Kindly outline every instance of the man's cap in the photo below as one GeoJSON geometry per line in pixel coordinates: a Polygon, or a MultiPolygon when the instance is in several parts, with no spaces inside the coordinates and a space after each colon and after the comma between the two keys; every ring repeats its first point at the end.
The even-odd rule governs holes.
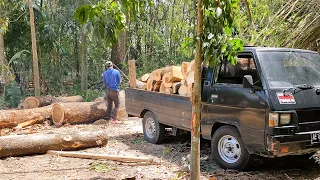
{"type": "Polygon", "coordinates": [[[108,67],[114,66],[112,65],[114,64],[110,61],[106,61],[105,65],[108,67]]]}

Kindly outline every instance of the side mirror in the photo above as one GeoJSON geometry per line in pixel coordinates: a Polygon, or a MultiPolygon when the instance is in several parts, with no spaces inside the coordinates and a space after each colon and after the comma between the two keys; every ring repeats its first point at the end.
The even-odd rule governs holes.
{"type": "Polygon", "coordinates": [[[251,75],[245,75],[243,78],[243,87],[246,88],[252,88],[253,86],[253,79],[251,75]]]}

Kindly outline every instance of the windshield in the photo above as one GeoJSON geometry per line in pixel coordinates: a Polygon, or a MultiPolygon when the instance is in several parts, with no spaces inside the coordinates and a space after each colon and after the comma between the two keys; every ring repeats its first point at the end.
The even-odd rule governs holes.
{"type": "Polygon", "coordinates": [[[313,86],[320,86],[320,58],[319,54],[314,53],[302,52],[258,52],[259,61],[261,65],[264,76],[265,76],[270,88],[289,88],[298,85],[305,84],[313,86]]]}

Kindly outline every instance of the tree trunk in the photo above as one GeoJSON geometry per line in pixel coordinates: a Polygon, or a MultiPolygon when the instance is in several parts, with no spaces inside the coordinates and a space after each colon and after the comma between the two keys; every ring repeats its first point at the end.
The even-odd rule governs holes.
{"type": "Polygon", "coordinates": [[[50,150],[70,150],[86,148],[91,147],[104,146],[107,144],[108,140],[106,131],[101,130],[99,131],[90,131],[70,132],[62,134],[40,134],[18,135],[13,135],[0,137],[0,158],[16,156],[30,155],[37,154],[43,154],[50,150]]]}
{"type": "Polygon", "coordinates": [[[7,82],[7,72],[6,68],[7,62],[5,54],[4,43],[4,34],[0,32],[0,62],[2,65],[2,73],[1,71],[2,77],[2,81],[5,85],[7,82]]]}
{"type": "Polygon", "coordinates": [[[14,127],[23,122],[32,121],[30,120],[35,120],[40,122],[51,117],[51,114],[52,106],[46,106],[44,107],[32,109],[20,110],[0,110],[0,129],[5,128],[9,128],[14,127]]]}
{"type": "Polygon", "coordinates": [[[203,0],[198,0],[198,4],[197,9],[198,13],[197,20],[198,18],[197,31],[197,49],[195,57],[195,68],[194,66],[195,76],[194,91],[192,94],[192,113],[191,136],[191,171],[190,169],[191,175],[191,179],[195,180],[200,179],[200,128],[201,106],[201,74],[202,52],[202,42],[201,38],[203,30],[203,13],[204,9],[203,4],[203,0]]]}
{"type": "Polygon", "coordinates": [[[47,97],[35,97],[31,96],[26,98],[23,103],[24,110],[25,109],[29,109],[41,107],[49,105],[55,102],[61,102],[65,103],[70,102],[81,102],[83,101],[83,97],[79,95],[77,96],[59,97],[45,96],[47,97]]]}
{"type": "Polygon", "coordinates": [[[86,123],[97,120],[101,118],[105,117],[107,108],[105,102],[77,102],[73,103],[58,103],[53,105],[52,112],[52,117],[53,123],[57,126],[68,123],[69,124],[73,124],[86,123]]]}
{"type": "Polygon", "coordinates": [[[34,16],[32,2],[31,0],[28,0],[30,15],[30,20],[31,32],[32,46],[33,64],[33,77],[34,82],[35,96],[40,96],[40,86],[38,62],[37,50],[36,41],[35,25],[34,22],[34,16]]]}
{"type": "Polygon", "coordinates": [[[86,39],[85,35],[86,36],[84,32],[82,32],[82,45],[81,62],[81,90],[87,90],[87,86],[88,82],[87,81],[88,72],[87,69],[88,71],[87,63],[88,65],[87,59],[87,55],[86,57],[87,52],[86,45],[86,39]]]}

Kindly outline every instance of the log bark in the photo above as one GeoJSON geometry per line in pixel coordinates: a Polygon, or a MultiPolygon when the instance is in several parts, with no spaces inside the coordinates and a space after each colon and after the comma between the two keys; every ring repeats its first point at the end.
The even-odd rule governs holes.
{"type": "Polygon", "coordinates": [[[98,131],[93,131],[70,132],[62,134],[53,133],[47,134],[40,134],[18,135],[14,135],[4,136],[0,137],[0,158],[15,156],[31,155],[36,154],[43,154],[50,150],[70,150],[86,148],[90,147],[103,146],[107,144],[108,140],[107,136],[107,132],[102,130],[98,131]]]}
{"type": "Polygon", "coordinates": [[[166,73],[173,71],[172,70],[172,66],[169,66],[159,69],[161,77],[166,73]]]}
{"type": "Polygon", "coordinates": [[[154,91],[159,91],[161,85],[155,84],[153,90],[154,91]]]}
{"type": "Polygon", "coordinates": [[[55,102],[61,102],[65,103],[70,102],[81,102],[83,101],[83,97],[79,95],[76,96],[60,97],[45,96],[47,97],[37,97],[31,96],[26,98],[23,103],[24,109],[29,109],[46,106],[51,104],[55,102]]]}
{"type": "Polygon", "coordinates": [[[50,155],[55,155],[64,157],[83,158],[88,159],[105,160],[109,160],[123,162],[132,162],[130,163],[139,162],[153,162],[153,159],[151,158],[139,157],[131,157],[119,156],[104,154],[83,153],[76,152],[72,152],[54,151],[50,150],[46,153],[50,155]]]}
{"type": "Polygon", "coordinates": [[[107,107],[105,102],[78,102],[74,103],[57,103],[53,105],[52,112],[52,118],[53,122],[56,126],[60,126],[67,123],[69,124],[73,124],[86,123],[97,120],[104,117],[106,115],[106,111],[107,107]]]}
{"type": "Polygon", "coordinates": [[[148,78],[149,80],[150,74],[144,74],[141,78],[142,83],[143,82],[147,82],[148,78]]]}
{"type": "Polygon", "coordinates": [[[34,120],[40,122],[50,118],[51,117],[51,113],[52,105],[48,106],[38,108],[21,110],[0,110],[0,129],[5,128],[9,128],[14,127],[21,123],[34,120]]]}
{"type": "Polygon", "coordinates": [[[179,95],[184,96],[189,96],[188,90],[188,86],[184,85],[181,85],[178,91],[179,95]]]}
{"type": "Polygon", "coordinates": [[[195,75],[194,71],[192,71],[188,72],[188,73],[186,81],[188,85],[194,83],[194,75],[195,75]]]}

